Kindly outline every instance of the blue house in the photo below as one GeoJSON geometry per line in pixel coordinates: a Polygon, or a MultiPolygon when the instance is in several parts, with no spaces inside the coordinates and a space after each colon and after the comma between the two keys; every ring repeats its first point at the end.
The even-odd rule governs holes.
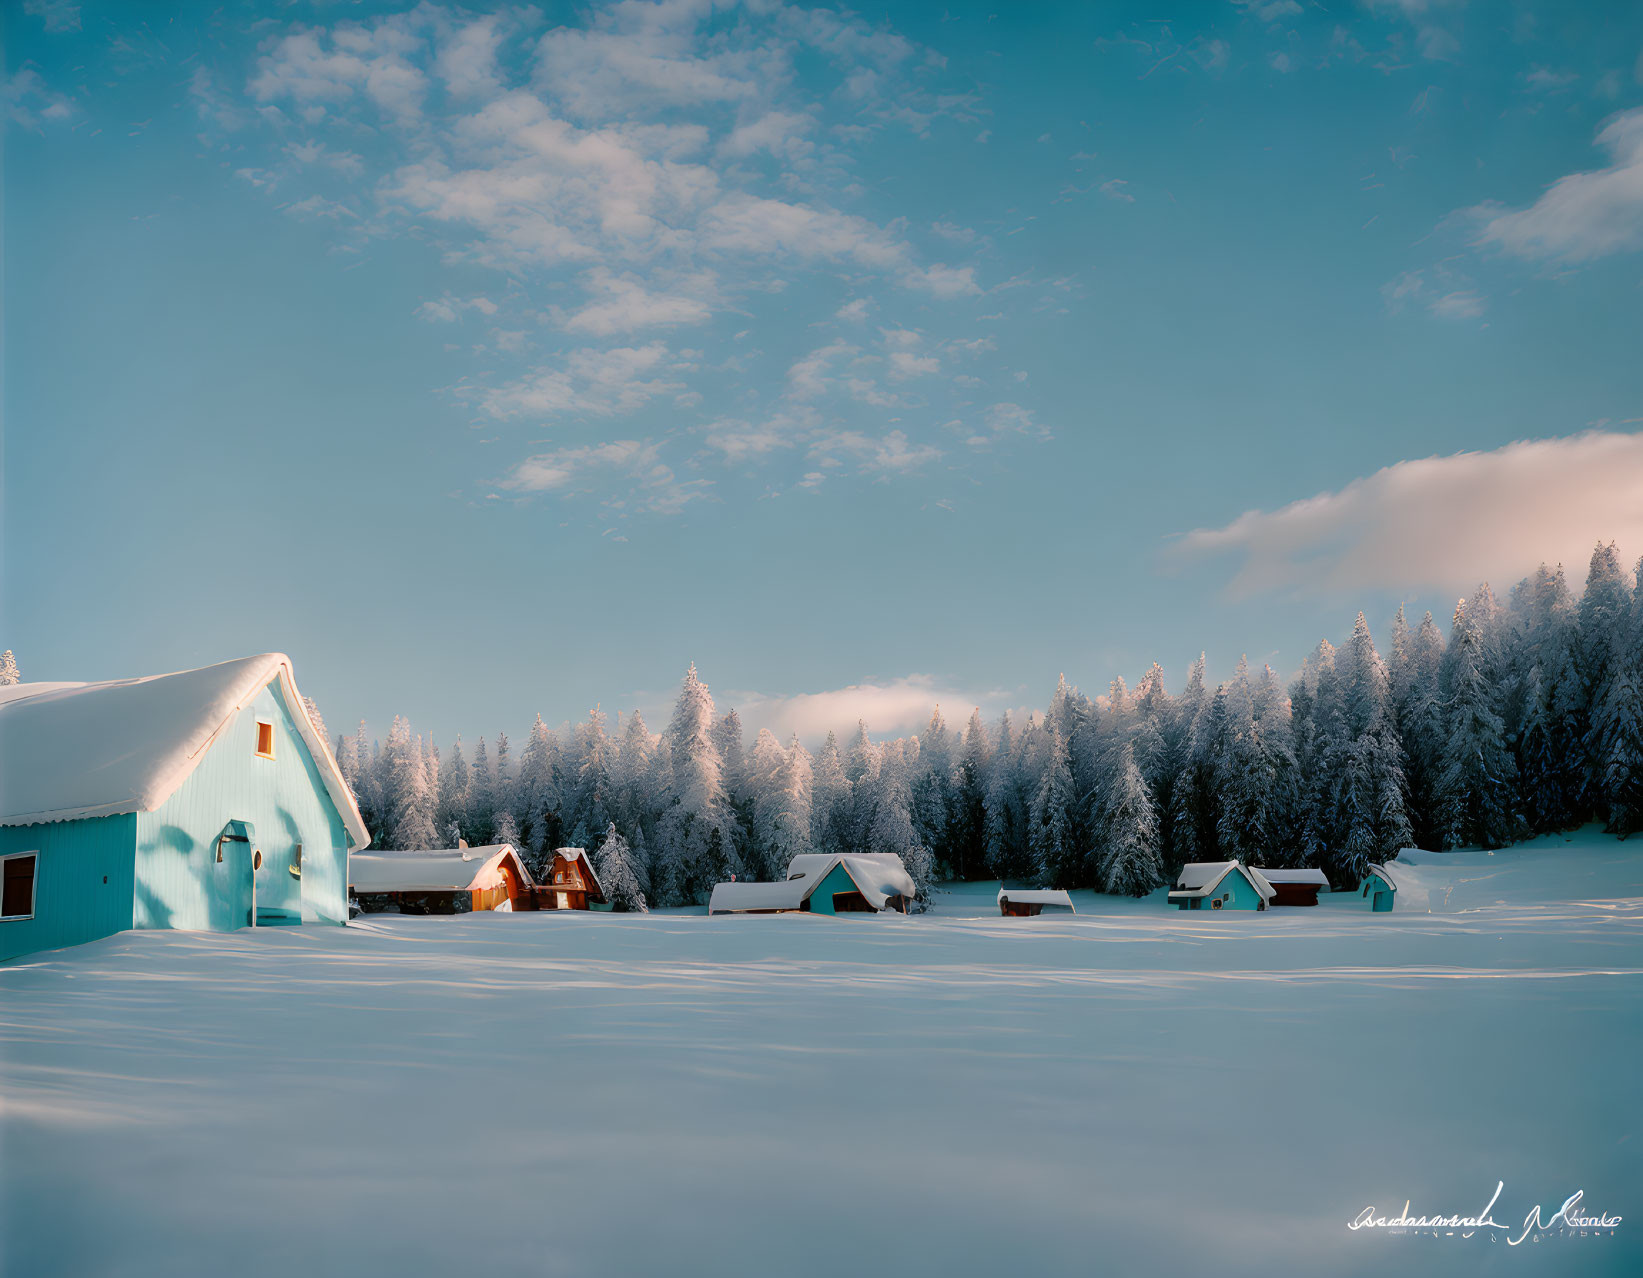
{"type": "Polygon", "coordinates": [[[1358,889],[1359,898],[1373,912],[1405,911],[1430,912],[1430,893],[1411,868],[1400,862],[1372,865],[1358,889]]]}
{"type": "Polygon", "coordinates": [[[330,749],[305,711],[285,655],[266,654],[175,674],[97,683],[31,683],[0,688],[0,959],[86,942],[129,928],[227,929],[278,924],[347,922],[348,853],[370,839],[330,749]]]}
{"type": "Polygon", "coordinates": [[[900,858],[894,853],[859,854],[801,854],[791,859],[786,880],[773,883],[737,882],[716,884],[709,903],[709,914],[754,914],[799,912],[829,914],[892,911],[906,913],[917,891],[900,858]]]}
{"type": "Polygon", "coordinates": [[[1168,900],[1180,909],[1244,910],[1265,911],[1276,892],[1260,872],[1233,860],[1219,863],[1192,863],[1183,867],[1175,887],[1168,894],[1168,900]]]}

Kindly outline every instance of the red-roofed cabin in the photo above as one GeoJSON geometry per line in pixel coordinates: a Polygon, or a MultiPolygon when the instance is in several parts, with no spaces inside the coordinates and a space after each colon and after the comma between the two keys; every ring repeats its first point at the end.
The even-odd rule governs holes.
{"type": "Polygon", "coordinates": [[[554,852],[552,860],[539,882],[533,887],[538,910],[568,909],[579,910],[608,909],[609,905],[586,852],[580,848],[558,848],[554,852]]]}

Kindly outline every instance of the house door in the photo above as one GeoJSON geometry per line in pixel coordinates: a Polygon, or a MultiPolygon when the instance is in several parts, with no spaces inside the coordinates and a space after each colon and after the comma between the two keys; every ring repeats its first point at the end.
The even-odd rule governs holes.
{"type": "Polygon", "coordinates": [[[230,821],[211,846],[212,898],[210,904],[211,927],[215,930],[232,930],[253,925],[255,903],[254,832],[248,822],[230,821]]]}

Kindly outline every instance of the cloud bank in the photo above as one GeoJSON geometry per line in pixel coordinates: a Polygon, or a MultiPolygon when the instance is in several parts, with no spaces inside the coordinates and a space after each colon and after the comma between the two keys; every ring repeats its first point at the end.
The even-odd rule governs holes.
{"type": "Polygon", "coordinates": [[[1196,530],[1179,539],[1166,554],[1174,562],[1232,555],[1241,561],[1227,588],[1234,598],[1300,588],[1347,593],[1363,590],[1467,589],[1486,578],[1502,589],[1544,560],[1563,562],[1577,584],[1595,542],[1613,540],[1632,548],[1643,546],[1643,435],[1593,431],[1569,438],[1516,442],[1496,450],[1404,461],[1355,481],[1338,491],[1322,493],[1274,511],[1249,511],[1222,528],[1196,530]]]}

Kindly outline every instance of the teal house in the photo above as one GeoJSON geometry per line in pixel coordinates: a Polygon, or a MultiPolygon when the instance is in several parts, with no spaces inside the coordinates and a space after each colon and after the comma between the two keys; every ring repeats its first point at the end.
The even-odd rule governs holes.
{"type": "Polygon", "coordinates": [[[1265,911],[1277,893],[1260,872],[1235,860],[1217,863],[1191,863],[1182,868],[1176,885],[1168,894],[1168,900],[1182,910],[1193,909],[1265,911]]]}
{"type": "Polygon", "coordinates": [[[1430,894],[1409,868],[1399,862],[1371,866],[1358,890],[1359,899],[1373,912],[1405,911],[1430,912],[1430,894]]]}
{"type": "Polygon", "coordinates": [[[135,927],[226,931],[243,927],[313,923],[343,924],[347,921],[348,855],[370,839],[329,747],[303,707],[287,656],[266,654],[180,673],[97,683],[31,683],[0,687],[0,960],[81,943],[135,927]]]}
{"type": "Polygon", "coordinates": [[[917,888],[898,856],[892,853],[843,854],[801,854],[791,859],[786,880],[773,883],[741,882],[720,883],[714,888],[709,905],[709,914],[821,913],[908,912],[917,888]]]}

